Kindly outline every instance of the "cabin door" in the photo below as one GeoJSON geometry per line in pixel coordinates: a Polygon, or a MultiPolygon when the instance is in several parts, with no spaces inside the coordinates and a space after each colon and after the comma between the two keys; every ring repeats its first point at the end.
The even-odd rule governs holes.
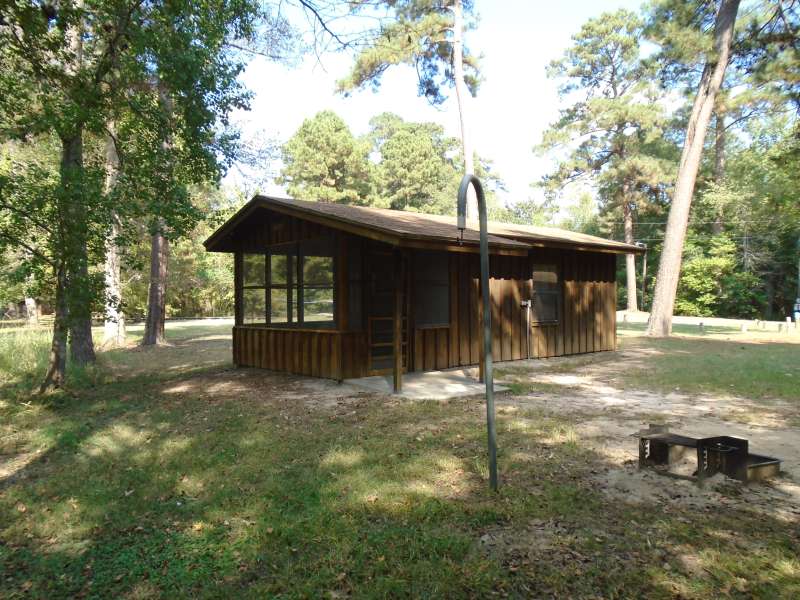
{"type": "MultiPolygon", "coordinates": [[[[403,369],[407,371],[408,339],[407,277],[404,281],[397,281],[394,253],[390,249],[366,248],[365,263],[367,290],[365,301],[369,352],[369,375],[385,375],[393,372],[394,360],[394,314],[396,287],[400,286],[403,311],[402,326],[402,341],[403,369]]],[[[407,264],[402,272],[408,273],[407,264]]]]}

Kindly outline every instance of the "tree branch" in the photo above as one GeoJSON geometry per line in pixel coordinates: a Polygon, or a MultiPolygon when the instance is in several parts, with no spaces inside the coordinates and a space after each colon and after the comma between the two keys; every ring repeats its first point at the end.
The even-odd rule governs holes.
{"type": "Polygon", "coordinates": [[[10,234],[8,232],[0,231],[0,237],[10,241],[29,251],[33,255],[37,256],[41,260],[45,262],[51,266],[56,267],[55,261],[51,259],[30,245],[10,234]]]}
{"type": "Polygon", "coordinates": [[[0,202],[0,209],[5,209],[16,213],[21,215],[21,216],[48,233],[52,233],[52,229],[51,229],[41,221],[31,216],[28,212],[21,209],[12,205],[8,204],[4,202],[0,202]]]}
{"type": "Polygon", "coordinates": [[[312,13],[315,19],[326,33],[344,48],[349,46],[349,44],[340,38],[340,36],[331,30],[317,8],[312,3],[307,0],[299,0],[299,3],[307,10],[312,13]]]}

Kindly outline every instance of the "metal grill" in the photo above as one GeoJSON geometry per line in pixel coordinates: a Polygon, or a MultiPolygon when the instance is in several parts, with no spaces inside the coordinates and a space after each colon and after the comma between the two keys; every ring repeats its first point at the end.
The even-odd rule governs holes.
{"type": "Polygon", "coordinates": [[[705,479],[721,473],[733,479],[745,482],[760,481],[776,475],[780,472],[780,460],[772,457],[749,453],[749,444],[747,439],[728,436],[719,436],[703,438],[693,438],[669,432],[667,426],[651,424],[648,430],[643,430],[639,435],[639,467],[660,468],[669,466],[683,459],[689,454],[695,453],[697,461],[697,468],[693,476],[702,484],[705,479]]]}

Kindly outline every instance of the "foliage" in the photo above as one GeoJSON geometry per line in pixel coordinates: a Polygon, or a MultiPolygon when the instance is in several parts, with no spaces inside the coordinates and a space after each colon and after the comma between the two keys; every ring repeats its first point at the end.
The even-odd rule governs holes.
{"type": "MultiPolygon", "coordinates": [[[[796,294],[798,233],[795,188],[799,154],[791,150],[797,143],[797,76],[799,65],[800,3],[756,0],[745,5],[739,19],[724,89],[715,107],[716,135],[709,140],[697,182],[684,255],[685,263],[677,294],[676,312],[722,316],[782,318],[796,294]]],[[[560,211],[553,210],[551,220],[568,210],[557,194],[574,180],[589,178],[599,209],[595,232],[623,239],[624,207],[632,209],[633,239],[648,244],[648,290],[652,292],[663,243],[666,215],[671,203],[671,186],[688,119],[688,101],[697,87],[704,62],[712,56],[712,32],[719,2],[654,0],[638,16],[622,10],[585,23],[565,57],[553,63],[550,73],[561,78],[564,104],[560,119],[546,132],[541,147],[559,160],[556,171],[542,181],[552,203],[561,200],[560,211]]],[[[620,286],[620,298],[625,298],[626,286],[620,286]]],[[[568,217],[569,226],[581,225],[568,217]]]]}
{"type": "Polygon", "coordinates": [[[234,110],[247,108],[249,95],[237,79],[245,64],[241,49],[251,44],[260,32],[271,31],[271,44],[289,35],[282,20],[255,0],[227,0],[147,2],[84,0],[52,4],[4,3],[0,9],[0,143],[16,140],[15,171],[43,170],[39,161],[26,166],[24,157],[48,152],[47,175],[56,174],[49,194],[40,194],[22,178],[1,179],[0,251],[10,244],[21,246],[50,269],[56,288],[53,360],[44,384],[62,385],[67,328],[70,332],[73,357],[87,362],[94,358],[89,331],[92,307],[104,296],[98,272],[91,267],[101,262],[112,225],[118,218],[124,226],[116,244],[125,245],[141,232],[139,220],[167,229],[167,235],[176,236],[191,229],[200,217],[189,200],[187,185],[217,180],[237,155],[237,133],[229,129],[228,117],[234,110]],[[102,148],[105,136],[112,135],[122,170],[115,185],[103,192],[104,169],[102,148]]]}
{"type": "MultiPolygon", "coordinates": [[[[458,141],[446,135],[441,125],[428,122],[406,122],[395,114],[383,113],[370,120],[370,131],[361,138],[355,137],[341,118],[331,111],[323,111],[306,121],[283,147],[284,167],[279,181],[288,184],[287,190],[291,196],[301,199],[372,206],[439,214],[454,214],[456,196],[461,176],[457,167],[461,160],[458,141]]],[[[502,180],[493,172],[490,161],[477,157],[476,172],[486,187],[488,204],[496,210],[495,190],[502,187],[502,180]]]]}
{"type": "Polygon", "coordinates": [[[325,110],[304,121],[298,130],[283,147],[284,168],[278,181],[288,185],[287,190],[291,196],[301,199],[312,199],[324,202],[335,202],[355,204],[370,204],[370,165],[367,160],[368,146],[353,136],[346,123],[332,111],[325,110]]]}
{"type": "Polygon", "coordinates": [[[561,228],[571,231],[579,232],[594,235],[602,236],[601,225],[597,208],[594,198],[590,192],[583,192],[570,204],[564,210],[565,215],[559,224],[561,228]]]}
{"type": "Polygon", "coordinates": [[[372,143],[372,151],[378,159],[375,175],[375,186],[380,204],[396,209],[442,214],[454,212],[458,173],[454,159],[458,154],[459,143],[456,139],[446,136],[442,127],[433,123],[421,123],[405,122],[397,115],[385,113],[370,119],[370,136],[372,143]]]}
{"type": "MultiPolygon", "coordinates": [[[[784,117],[771,120],[755,121],[748,126],[749,145],[731,154],[725,182],[709,187],[700,196],[696,213],[700,225],[692,226],[690,233],[705,247],[714,236],[708,217],[716,212],[725,215],[722,231],[716,234],[728,238],[735,247],[737,269],[755,278],[752,289],[759,290],[759,316],[775,316],[779,319],[788,314],[797,292],[798,241],[800,237],[800,204],[797,200],[799,155],[797,134],[784,117]]],[[[718,299],[726,311],[722,316],[735,315],[748,316],[753,296],[749,291],[732,288],[724,293],[728,300],[718,299]]]]}
{"type": "Polygon", "coordinates": [[[544,134],[538,151],[565,150],[567,155],[559,162],[557,170],[542,180],[543,187],[552,194],[580,178],[591,178],[596,185],[605,211],[619,211],[624,203],[633,204],[646,200],[649,194],[658,194],[674,172],[670,155],[665,156],[660,144],[666,124],[666,114],[657,96],[651,73],[641,59],[640,40],[643,28],[642,21],[631,11],[622,10],[589,20],[573,38],[574,44],[566,52],[563,58],[552,63],[549,72],[550,76],[562,80],[559,89],[562,98],[571,104],[561,110],[560,118],[544,134]]]}
{"type": "Polygon", "coordinates": [[[734,242],[725,236],[718,236],[711,239],[709,248],[705,249],[697,246],[691,241],[685,244],[683,262],[675,307],[676,314],[695,316],[725,316],[733,314],[741,318],[757,317],[763,297],[758,278],[752,273],[741,270],[740,257],[734,242]]]}
{"type": "MultiPolygon", "coordinates": [[[[442,93],[443,87],[455,85],[453,66],[453,0],[382,0],[378,3],[392,10],[392,16],[388,23],[383,24],[362,47],[357,54],[352,70],[346,77],[337,82],[337,91],[347,93],[370,84],[376,89],[380,84],[382,75],[390,66],[404,64],[414,67],[418,75],[420,96],[424,96],[431,104],[441,104],[447,97],[442,93]]],[[[479,59],[464,48],[465,85],[474,96],[480,84],[479,59]]],[[[372,6],[373,2],[358,0],[351,3],[358,9],[372,6]]],[[[466,15],[473,13],[473,2],[466,0],[462,3],[466,15]]]]}
{"type": "MultiPolygon", "coordinates": [[[[186,236],[176,239],[171,245],[168,261],[169,283],[166,290],[166,313],[168,317],[229,316],[233,314],[234,293],[233,258],[231,254],[207,252],[202,244],[224,220],[231,216],[243,199],[236,197],[229,198],[220,192],[204,188],[192,188],[191,202],[206,215],[186,236]]],[[[127,246],[122,276],[123,286],[124,310],[129,319],[143,319],[146,313],[148,298],[148,283],[145,266],[148,262],[150,249],[148,237],[144,234],[138,243],[127,246]]]]}

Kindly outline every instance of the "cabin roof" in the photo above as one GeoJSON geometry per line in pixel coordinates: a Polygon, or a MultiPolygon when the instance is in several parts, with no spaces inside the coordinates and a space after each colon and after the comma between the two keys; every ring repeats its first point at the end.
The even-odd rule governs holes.
{"type": "MultiPolygon", "coordinates": [[[[257,195],[211,235],[203,244],[208,251],[231,252],[236,249],[236,232],[239,225],[251,218],[258,218],[258,213],[265,209],[307,220],[393,244],[412,246],[416,243],[447,246],[458,245],[477,247],[479,243],[479,227],[477,222],[469,222],[459,245],[456,216],[444,216],[396,210],[299,200],[257,195]]],[[[489,247],[495,250],[522,253],[533,247],[559,247],[619,253],[639,253],[643,250],[636,246],[561,229],[489,222],[489,247]]]]}

